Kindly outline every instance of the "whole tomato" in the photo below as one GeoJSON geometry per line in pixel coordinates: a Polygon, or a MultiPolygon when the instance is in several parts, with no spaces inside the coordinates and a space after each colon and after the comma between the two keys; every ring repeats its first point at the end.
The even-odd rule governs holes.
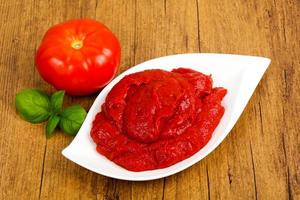
{"type": "Polygon", "coordinates": [[[94,20],[86,19],[79,19],[77,20],[70,20],[60,24],[55,25],[46,32],[40,45],[37,51],[35,60],[38,71],[43,78],[45,80],[59,90],[65,90],[68,94],[78,96],[87,95],[95,92],[104,86],[113,78],[117,71],[120,61],[120,45],[115,35],[106,27],[101,23],[94,20]]]}

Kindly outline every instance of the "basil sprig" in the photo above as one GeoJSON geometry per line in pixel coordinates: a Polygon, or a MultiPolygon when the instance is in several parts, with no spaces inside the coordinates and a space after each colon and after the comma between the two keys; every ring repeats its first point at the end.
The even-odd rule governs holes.
{"type": "Polygon", "coordinates": [[[26,89],[16,94],[16,103],[15,101],[17,111],[21,116],[25,120],[32,123],[39,123],[44,122],[48,120],[46,127],[46,137],[49,138],[52,134],[57,126],[66,133],[70,135],[76,135],[82,124],[86,116],[86,112],[85,109],[78,105],[72,106],[67,108],[63,110],[62,108],[65,91],[57,91],[50,97],[44,92],[40,90],[36,89],[26,89]]]}
{"type": "Polygon", "coordinates": [[[29,122],[34,123],[40,123],[45,121],[49,118],[50,114],[50,103],[49,96],[45,93],[39,90],[31,89],[26,89],[21,92],[17,93],[16,98],[16,106],[17,110],[24,119],[29,122]]]}
{"type": "Polygon", "coordinates": [[[76,135],[76,134],[80,128],[86,116],[86,112],[81,106],[77,105],[76,105],[65,109],[61,114],[61,119],[59,125],[62,130],[64,130],[65,133],[72,135],[76,135]]]}
{"type": "Polygon", "coordinates": [[[51,115],[47,123],[46,128],[46,137],[49,138],[52,134],[55,129],[59,123],[60,121],[60,116],[56,115],[51,115]]]}
{"type": "Polygon", "coordinates": [[[63,103],[64,96],[65,92],[63,91],[58,91],[51,95],[50,102],[51,110],[53,113],[57,113],[61,112],[63,103]]]}

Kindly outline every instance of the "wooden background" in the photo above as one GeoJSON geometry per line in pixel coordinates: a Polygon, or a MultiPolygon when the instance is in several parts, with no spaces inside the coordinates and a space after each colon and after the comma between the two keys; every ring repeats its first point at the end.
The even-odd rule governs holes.
{"type": "MultiPolygon", "coordinates": [[[[80,1],[70,0],[62,1],[22,0],[12,1],[0,0],[0,104],[0,199],[119,199],[255,199],[300,199],[300,108],[300,0],[295,0],[197,0],[92,0],[80,1]],[[182,172],[167,178],[148,182],[130,182],[111,179],[98,175],[76,165],[61,155],[61,150],[71,142],[72,138],[58,132],[47,141],[44,134],[44,125],[33,125],[22,120],[15,112],[14,100],[16,92],[22,89],[36,87],[53,93],[54,89],[41,79],[34,67],[34,53],[44,33],[51,25],[68,19],[84,17],[92,18],[104,22],[119,38],[122,45],[122,58],[121,71],[151,58],[177,53],[198,52],[216,52],[265,56],[272,59],[271,65],[234,129],[222,144],[211,154],[200,162],[182,172]]],[[[88,109],[97,95],[81,98],[66,97],[65,104],[79,103],[88,109]]]]}

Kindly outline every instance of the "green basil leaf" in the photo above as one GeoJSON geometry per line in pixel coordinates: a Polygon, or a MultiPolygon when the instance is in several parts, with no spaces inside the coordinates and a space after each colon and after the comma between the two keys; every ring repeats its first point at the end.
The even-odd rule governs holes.
{"type": "Polygon", "coordinates": [[[47,123],[46,128],[46,137],[49,138],[50,138],[50,137],[57,126],[59,124],[60,118],[58,115],[51,115],[47,123]]]}
{"type": "Polygon", "coordinates": [[[25,120],[30,122],[33,123],[39,123],[45,121],[49,118],[50,114],[50,103],[49,96],[45,93],[39,90],[35,89],[26,89],[16,94],[16,98],[15,102],[17,111],[25,120]]]}
{"type": "Polygon", "coordinates": [[[62,110],[62,106],[65,92],[63,91],[58,91],[54,93],[51,97],[50,101],[51,109],[53,113],[58,113],[62,110]]]}
{"type": "Polygon", "coordinates": [[[60,128],[66,133],[72,135],[76,135],[82,124],[86,116],[86,112],[85,109],[78,105],[74,105],[76,106],[72,106],[66,109],[61,113],[60,128]]]}

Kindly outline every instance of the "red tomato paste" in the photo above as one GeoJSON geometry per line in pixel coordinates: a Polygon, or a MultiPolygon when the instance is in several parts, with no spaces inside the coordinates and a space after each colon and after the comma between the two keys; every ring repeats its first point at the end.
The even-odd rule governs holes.
{"type": "Polygon", "coordinates": [[[212,77],[190,69],[178,68],[170,72],[162,70],[148,70],[131,74],[126,76],[114,86],[106,98],[105,102],[102,106],[102,110],[95,118],[91,132],[91,136],[96,144],[98,152],[122,167],[132,171],[142,171],[168,167],[191,156],[200,150],[210,139],[214,130],[222,117],[224,112],[224,107],[220,104],[227,91],[223,88],[212,88],[212,77]]]}

